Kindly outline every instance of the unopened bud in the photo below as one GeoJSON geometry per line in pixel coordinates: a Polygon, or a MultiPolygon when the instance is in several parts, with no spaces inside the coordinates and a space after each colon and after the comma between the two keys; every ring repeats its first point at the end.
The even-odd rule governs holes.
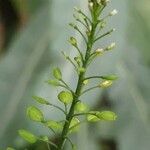
{"type": "Polygon", "coordinates": [[[93,2],[89,2],[89,8],[92,9],[93,9],[93,4],[94,6],[93,2]]]}
{"type": "Polygon", "coordinates": [[[74,37],[70,37],[69,42],[72,44],[70,45],[77,46],[77,41],[74,37]]]}
{"type": "Polygon", "coordinates": [[[79,73],[84,73],[86,71],[85,68],[82,67],[78,69],[79,73]]]}
{"type": "Polygon", "coordinates": [[[98,49],[94,52],[98,55],[102,55],[104,53],[104,49],[98,49]]]}
{"type": "Polygon", "coordinates": [[[100,87],[105,88],[109,87],[114,83],[110,80],[107,80],[103,81],[100,85],[100,87]]]}
{"type": "Polygon", "coordinates": [[[114,43],[109,44],[111,45],[107,47],[106,50],[112,50],[114,47],[115,49],[116,43],[112,42],[114,43]]]}
{"type": "Polygon", "coordinates": [[[115,9],[109,13],[109,16],[113,16],[117,14],[119,12],[115,9]]]}
{"type": "Polygon", "coordinates": [[[89,82],[89,80],[84,80],[83,83],[85,85],[87,85],[89,82]]]}

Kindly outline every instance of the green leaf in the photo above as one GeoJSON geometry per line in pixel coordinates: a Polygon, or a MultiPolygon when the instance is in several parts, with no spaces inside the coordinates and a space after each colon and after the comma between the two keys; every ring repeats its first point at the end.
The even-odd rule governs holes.
{"type": "Polygon", "coordinates": [[[108,76],[103,76],[100,78],[107,80],[115,80],[119,78],[115,75],[110,75],[108,76]]]}
{"type": "Polygon", "coordinates": [[[33,144],[34,143],[36,142],[38,138],[34,135],[28,131],[26,130],[22,130],[24,129],[18,131],[18,132],[21,137],[28,142],[33,144]]]}
{"type": "Polygon", "coordinates": [[[59,86],[60,85],[59,81],[55,80],[48,80],[47,83],[54,86],[59,86]]]}
{"type": "Polygon", "coordinates": [[[113,112],[111,111],[103,111],[97,114],[97,116],[102,120],[109,121],[113,121],[117,119],[117,115],[113,112]]]}
{"type": "Polygon", "coordinates": [[[87,112],[88,110],[88,106],[82,102],[77,102],[75,106],[75,111],[80,113],[83,112],[87,112]]]}
{"type": "Polygon", "coordinates": [[[33,99],[37,102],[41,104],[49,105],[50,103],[48,101],[41,97],[36,96],[32,96],[33,99]]]}
{"type": "Polygon", "coordinates": [[[87,120],[90,122],[97,122],[101,120],[99,119],[101,118],[97,117],[97,114],[100,112],[98,111],[91,111],[88,113],[92,113],[87,115],[87,120]]]}
{"type": "Polygon", "coordinates": [[[48,127],[54,130],[60,131],[61,129],[62,131],[63,126],[59,123],[55,121],[51,120],[47,121],[44,123],[47,127],[48,127]]]}
{"type": "Polygon", "coordinates": [[[15,149],[11,147],[7,147],[7,149],[5,150],[15,150],[15,149]]]}
{"type": "Polygon", "coordinates": [[[110,87],[113,83],[114,82],[110,80],[106,80],[102,82],[99,86],[102,88],[106,88],[110,87]]]}
{"type": "Polygon", "coordinates": [[[75,132],[79,129],[79,125],[80,121],[76,118],[74,117],[71,121],[69,128],[70,130],[70,134],[71,132],[75,132]]]}
{"type": "Polygon", "coordinates": [[[65,104],[68,104],[72,102],[73,100],[73,96],[71,92],[65,91],[63,91],[58,94],[58,99],[65,104]]]}
{"type": "Polygon", "coordinates": [[[56,79],[61,80],[62,79],[62,75],[60,69],[58,67],[53,70],[53,75],[56,79]]]}
{"type": "Polygon", "coordinates": [[[34,106],[29,106],[27,109],[27,115],[31,120],[35,121],[40,122],[44,121],[44,117],[42,112],[37,108],[34,106]]]}

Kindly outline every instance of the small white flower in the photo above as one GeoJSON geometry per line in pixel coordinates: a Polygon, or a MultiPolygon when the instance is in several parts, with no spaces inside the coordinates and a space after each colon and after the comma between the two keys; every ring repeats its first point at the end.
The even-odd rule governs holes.
{"type": "Polygon", "coordinates": [[[107,47],[106,50],[112,50],[116,45],[116,43],[112,42],[114,43],[109,44],[111,45],[107,47]]]}
{"type": "Polygon", "coordinates": [[[119,12],[115,9],[109,13],[109,16],[113,16],[117,14],[119,12]]]}
{"type": "Polygon", "coordinates": [[[112,30],[113,32],[117,30],[115,29],[114,27],[112,30]]]}
{"type": "Polygon", "coordinates": [[[111,1],[109,0],[105,0],[106,3],[109,3],[111,1]]]}
{"type": "Polygon", "coordinates": [[[100,53],[100,55],[103,54],[104,50],[105,49],[98,49],[94,52],[97,52],[95,53],[99,55],[100,53]]]}
{"type": "Polygon", "coordinates": [[[97,0],[97,3],[100,4],[101,4],[101,0],[97,0]]]}
{"type": "Polygon", "coordinates": [[[93,2],[90,2],[89,5],[90,9],[93,9],[93,4],[94,6],[93,2]]]}

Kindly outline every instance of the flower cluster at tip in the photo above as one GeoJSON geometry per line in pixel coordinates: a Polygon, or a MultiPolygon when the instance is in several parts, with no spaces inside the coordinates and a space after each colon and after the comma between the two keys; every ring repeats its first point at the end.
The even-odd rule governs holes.
{"type": "MultiPolygon", "coordinates": [[[[63,79],[62,73],[59,67],[54,68],[52,74],[54,78],[45,82],[55,87],[59,87],[63,90],[58,93],[57,98],[61,105],[56,105],[52,103],[46,99],[38,96],[33,96],[33,98],[38,104],[47,106],[53,107],[64,114],[64,120],[58,121],[60,120],[52,120],[45,118],[43,112],[38,108],[34,106],[29,106],[26,113],[30,120],[40,123],[45,127],[52,131],[55,134],[61,133],[60,138],[61,144],[57,145],[51,141],[47,136],[42,136],[40,137],[36,136],[28,131],[23,129],[19,130],[19,134],[22,138],[31,143],[35,143],[38,140],[43,141],[51,145],[57,149],[62,150],[63,145],[66,140],[70,141],[69,134],[78,130],[80,125],[83,122],[81,117],[85,117],[88,122],[109,121],[114,121],[117,117],[115,113],[111,111],[105,110],[106,111],[91,110],[87,104],[82,101],[81,97],[82,95],[96,88],[103,89],[109,88],[114,82],[118,77],[115,75],[94,75],[88,77],[86,73],[87,69],[94,59],[115,48],[116,45],[113,41],[109,46],[97,48],[93,46],[96,42],[105,37],[112,34],[116,30],[113,28],[105,33],[103,29],[107,27],[107,23],[106,22],[109,16],[110,17],[115,15],[119,12],[115,9],[107,14],[105,18],[101,16],[103,9],[107,6],[110,1],[108,0],[89,0],[88,5],[91,16],[87,16],[81,9],[75,8],[75,12],[74,17],[76,22],[69,24],[72,28],[80,34],[85,44],[85,51],[81,50],[80,46],[77,39],[75,37],[71,36],[68,41],[74,48],[77,53],[73,58],[68,55],[64,52],[62,52],[64,58],[72,64],[78,77],[78,81],[77,86],[75,90],[63,79]],[[90,80],[94,79],[99,80],[96,86],[90,87],[90,80]],[[85,31],[80,30],[80,25],[84,26],[85,31]]],[[[74,148],[74,143],[73,145],[71,141],[72,148],[74,148]]]]}

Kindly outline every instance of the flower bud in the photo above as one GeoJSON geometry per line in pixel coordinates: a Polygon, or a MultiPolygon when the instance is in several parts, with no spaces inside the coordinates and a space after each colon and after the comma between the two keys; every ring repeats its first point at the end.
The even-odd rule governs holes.
{"type": "Polygon", "coordinates": [[[101,3],[101,0],[97,0],[97,2],[100,6],[101,3]]]}
{"type": "Polygon", "coordinates": [[[77,41],[74,37],[70,37],[69,41],[71,45],[75,46],[76,48],[77,44],[77,41]]]}
{"type": "Polygon", "coordinates": [[[80,57],[75,57],[74,59],[79,66],[81,65],[81,61],[82,62],[80,57]]]}
{"type": "Polygon", "coordinates": [[[115,9],[109,13],[109,16],[113,16],[117,14],[119,12],[115,9]]]}
{"type": "Polygon", "coordinates": [[[93,4],[94,6],[93,2],[89,2],[89,7],[91,11],[93,8],[93,4]]]}
{"type": "Polygon", "coordinates": [[[112,50],[114,47],[115,49],[116,43],[112,43],[105,49],[108,50],[112,50]]]}
{"type": "Polygon", "coordinates": [[[104,49],[98,49],[94,52],[98,55],[102,55],[104,53],[104,49]]]}
{"type": "Polygon", "coordinates": [[[85,68],[81,67],[78,69],[79,73],[84,73],[86,71],[85,68]]]}
{"type": "Polygon", "coordinates": [[[106,22],[104,21],[100,24],[100,28],[102,28],[102,29],[106,26],[106,22]]]}
{"type": "Polygon", "coordinates": [[[110,86],[114,83],[110,80],[106,80],[102,82],[99,86],[103,88],[111,87],[110,86]]]}
{"type": "Polygon", "coordinates": [[[83,83],[85,85],[87,85],[89,82],[89,80],[84,80],[83,83]]]}

